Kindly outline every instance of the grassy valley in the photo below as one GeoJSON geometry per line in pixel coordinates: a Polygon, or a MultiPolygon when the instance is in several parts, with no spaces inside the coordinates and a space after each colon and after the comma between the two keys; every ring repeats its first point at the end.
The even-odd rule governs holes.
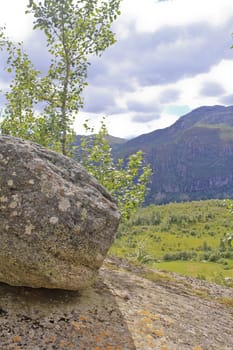
{"type": "Polygon", "coordinates": [[[117,238],[110,251],[110,255],[122,257],[157,268],[211,281],[233,287],[233,214],[227,207],[225,202],[220,200],[208,200],[206,201],[201,201],[182,203],[172,203],[160,206],[152,205],[148,207],[140,209],[128,222],[120,227],[117,238]]]}

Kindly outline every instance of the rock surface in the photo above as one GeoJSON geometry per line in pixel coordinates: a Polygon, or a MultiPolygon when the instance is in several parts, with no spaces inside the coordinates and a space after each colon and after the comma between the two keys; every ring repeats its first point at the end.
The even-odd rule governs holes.
{"type": "Polygon", "coordinates": [[[76,162],[71,159],[47,150],[41,146],[12,137],[2,136],[0,140],[0,275],[0,281],[13,285],[34,287],[57,288],[71,290],[77,290],[85,288],[94,282],[100,267],[113,240],[120,218],[117,207],[113,200],[103,187],[76,162]]]}
{"type": "Polygon", "coordinates": [[[114,258],[107,258],[100,270],[100,274],[95,284],[81,293],[68,291],[24,288],[26,287],[13,287],[0,283],[0,349],[12,350],[134,350],[233,350],[233,289],[226,288],[200,280],[163,272],[137,265],[133,265],[127,261],[114,258]]]}

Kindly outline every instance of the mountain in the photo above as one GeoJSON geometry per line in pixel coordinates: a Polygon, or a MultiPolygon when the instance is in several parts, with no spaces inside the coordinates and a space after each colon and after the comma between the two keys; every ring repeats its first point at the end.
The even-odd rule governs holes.
{"type": "MultiPolygon", "coordinates": [[[[120,147],[119,146],[127,142],[127,140],[122,138],[117,137],[109,135],[106,135],[105,137],[111,147],[113,151],[118,151],[116,150],[120,147]]],[[[93,139],[93,135],[84,136],[82,135],[76,135],[76,138],[74,144],[73,142],[73,146],[79,147],[81,144],[82,137],[83,138],[87,138],[88,141],[91,141],[93,139]]]]}
{"type": "Polygon", "coordinates": [[[185,201],[216,198],[233,198],[233,106],[226,107],[225,106],[206,106],[198,108],[183,116],[175,123],[169,127],[139,136],[118,146],[115,152],[115,156],[125,158],[140,149],[144,152],[145,161],[150,163],[153,171],[152,181],[150,185],[150,190],[146,200],[146,204],[156,203],[161,204],[173,201],[185,201]]]}

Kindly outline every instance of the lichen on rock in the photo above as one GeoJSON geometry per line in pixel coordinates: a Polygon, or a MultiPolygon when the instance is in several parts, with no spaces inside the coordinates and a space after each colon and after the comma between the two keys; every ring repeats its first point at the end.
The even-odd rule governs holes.
{"type": "Polygon", "coordinates": [[[19,285],[33,287],[58,288],[72,290],[82,289],[92,284],[105,257],[109,248],[113,242],[119,221],[120,215],[115,202],[104,188],[74,160],[51,151],[33,143],[8,136],[0,136],[0,240],[0,281],[13,285],[19,285]]]}

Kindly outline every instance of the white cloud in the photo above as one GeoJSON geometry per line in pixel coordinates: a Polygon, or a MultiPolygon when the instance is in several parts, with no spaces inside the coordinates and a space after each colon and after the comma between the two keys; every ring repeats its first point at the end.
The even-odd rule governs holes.
{"type": "MultiPolygon", "coordinates": [[[[145,105],[151,105],[151,114],[154,110],[155,119],[144,123],[132,122],[138,114],[129,111],[118,114],[111,115],[107,117],[107,125],[109,133],[113,135],[125,138],[129,138],[158,129],[165,128],[172,124],[182,115],[188,112],[188,106],[190,110],[203,105],[212,105],[221,104],[221,94],[218,98],[209,96],[204,97],[199,93],[205,82],[213,81],[222,85],[229,94],[233,91],[233,82],[231,74],[233,70],[233,61],[229,60],[222,60],[219,64],[215,66],[207,73],[197,75],[190,78],[186,78],[174,83],[156,87],[155,86],[143,87],[139,87],[133,92],[123,94],[122,97],[117,99],[117,104],[123,108],[127,108],[127,102],[132,101],[136,101],[145,105]],[[160,95],[171,90],[177,90],[180,92],[175,101],[161,105],[160,100],[160,95]],[[161,107],[160,117],[158,117],[156,112],[157,106],[161,107]]],[[[81,112],[76,120],[75,127],[78,133],[85,132],[82,126],[85,119],[90,119],[90,123],[98,129],[100,125],[101,116],[94,113],[85,113],[81,112]]]]}
{"type": "Polygon", "coordinates": [[[141,1],[134,2],[136,0],[124,0],[122,3],[122,15],[118,24],[120,28],[119,33],[125,36],[130,34],[128,26],[134,24],[137,30],[141,32],[153,32],[158,30],[163,27],[192,24],[203,22],[218,25],[227,21],[233,13],[233,4],[232,0],[214,0],[214,5],[212,0],[171,0],[158,2],[154,0],[144,0],[142,5],[141,1]]]}
{"type": "MultiPolygon", "coordinates": [[[[118,137],[129,139],[139,135],[140,134],[148,133],[156,129],[160,129],[168,126],[175,122],[178,118],[177,116],[164,113],[162,118],[153,120],[148,122],[149,123],[133,122],[131,121],[136,114],[131,112],[129,113],[124,113],[112,115],[106,117],[106,123],[109,134],[118,137]]],[[[89,125],[95,128],[95,131],[98,131],[100,127],[100,123],[102,116],[95,114],[80,112],[77,118],[76,117],[75,128],[77,134],[86,134],[85,130],[83,127],[84,122],[89,118],[89,125]]]]}
{"type": "MultiPolygon", "coordinates": [[[[82,125],[86,118],[90,118],[93,125],[100,125],[102,106],[106,113],[114,113],[107,118],[108,131],[115,136],[126,137],[134,136],[168,126],[177,120],[179,116],[179,112],[188,108],[192,109],[204,105],[211,105],[220,104],[222,96],[201,96],[201,89],[206,82],[213,82],[224,87],[226,97],[232,95],[233,87],[232,73],[233,67],[233,50],[230,50],[231,40],[230,18],[233,14],[233,0],[169,0],[159,2],[155,0],[123,0],[121,5],[122,13],[114,26],[120,46],[116,44],[103,55],[98,66],[93,62],[94,69],[90,73],[89,78],[90,86],[87,90],[89,105],[86,110],[95,111],[99,110],[101,114],[80,112],[75,123],[76,131],[80,133],[84,132],[82,125]]],[[[46,65],[48,58],[39,56],[41,45],[39,36],[32,37],[32,17],[24,14],[28,0],[4,0],[4,5],[0,5],[0,25],[6,24],[8,33],[13,39],[28,41],[28,46],[37,64],[41,59],[46,65]]],[[[0,85],[6,88],[6,82],[2,81],[0,85]]]]}
{"type": "Polygon", "coordinates": [[[6,25],[6,29],[7,35],[11,37],[14,40],[18,41],[27,40],[31,36],[32,32],[32,19],[31,15],[25,15],[26,7],[28,3],[28,0],[8,0],[4,1],[4,5],[1,6],[0,15],[0,22],[1,26],[6,25]]]}
{"type": "Polygon", "coordinates": [[[199,93],[204,84],[209,81],[212,81],[219,84],[223,86],[226,91],[233,91],[233,81],[231,75],[233,68],[233,60],[222,60],[219,64],[215,65],[209,72],[204,74],[200,74],[194,77],[188,79],[184,79],[174,85],[182,91],[182,95],[178,98],[180,103],[184,102],[190,106],[191,108],[195,108],[202,105],[214,105],[220,103],[221,99],[221,94],[217,99],[216,97],[206,96],[205,98],[199,93]]]}

